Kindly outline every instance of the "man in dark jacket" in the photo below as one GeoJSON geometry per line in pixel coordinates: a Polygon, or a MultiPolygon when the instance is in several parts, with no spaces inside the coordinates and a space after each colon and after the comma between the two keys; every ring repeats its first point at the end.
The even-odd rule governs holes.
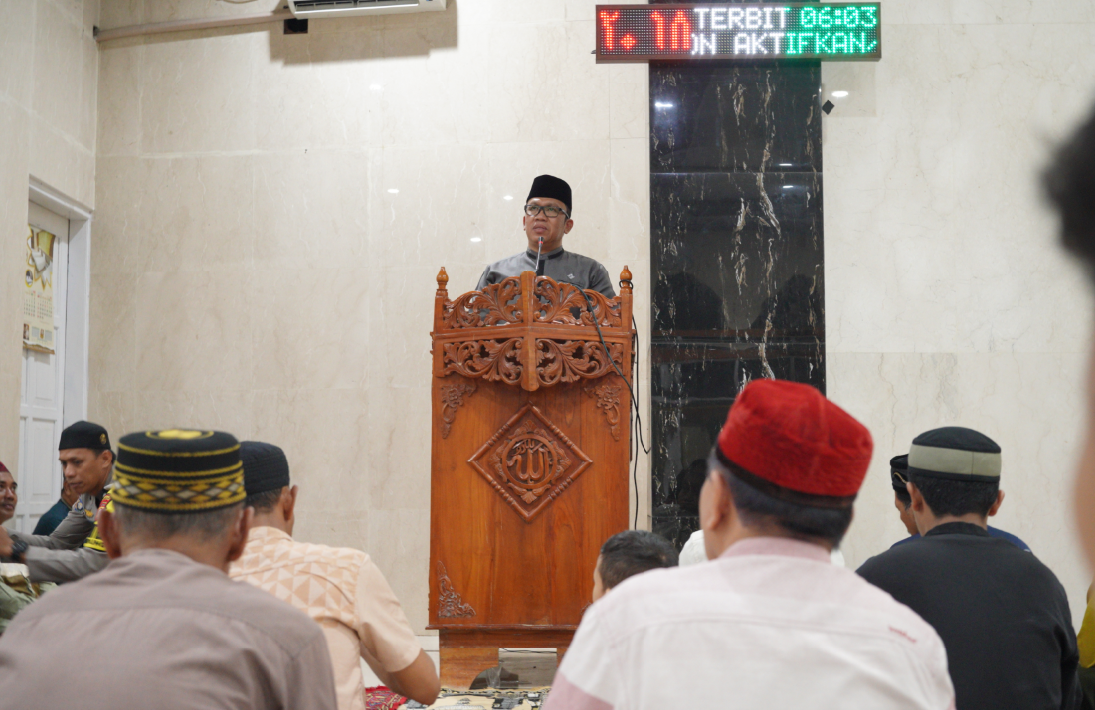
{"type": "Polygon", "coordinates": [[[929,431],[914,439],[908,459],[908,485],[914,519],[923,539],[914,544],[900,545],[870,559],[858,571],[860,575],[915,611],[938,632],[945,646],[959,710],[1048,709],[1075,710],[1082,702],[1077,677],[1078,651],[1065,591],[1053,573],[1035,557],[1006,540],[989,536],[986,519],[1000,506],[1001,449],[995,442],[979,432],[957,426],[929,431]]]}

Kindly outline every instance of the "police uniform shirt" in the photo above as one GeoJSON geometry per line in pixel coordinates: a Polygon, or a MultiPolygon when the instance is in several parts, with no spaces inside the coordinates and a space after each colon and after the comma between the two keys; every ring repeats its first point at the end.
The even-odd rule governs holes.
{"type": "Polygon", "coordinates": [[[101,545],[97,543],[96,514],[102,501],[107,500],[105,492],[98,497],[89,493],[81,494],[69,513],[49,536],[12,533],[12,538],[25,541],[29,546],[25,554],[24,561],[30,572],[30,578],[34,583],[49,582],[62,583],[76,580],[103,569],[110,562],[101,545]]]}
{"type": "MultiPolygon", "coordinates": [[[[596,290],[609,298],[614,298],[615,294],[610,277],[606,268],[594,259],[565,251],[562,246],[548,253],[541,253],[540,258],[543,263],[543,274],[559,282],[570,283],[580,288],[596,290]]],[[[536,271],[537,255],[536,250],[527,250],[523,252],[490,264],[483,273],[476,288],[480,290],[489,285],[498,283],[507,277],[518,276],[525,271],[536,271]]]]}
{"type": "Polygon", "coordinates": [[[1065,590],[1051,571],[1033,555],[971,523],[953,522],[936,526],[915,544],[900,545],[872,558],[859,568],[858,574],[916,612],[938,632],[945,645],[958,708],[968,710],[1078,708],[1081,700],[1077,676],[1078,652],[1065,590]]]}

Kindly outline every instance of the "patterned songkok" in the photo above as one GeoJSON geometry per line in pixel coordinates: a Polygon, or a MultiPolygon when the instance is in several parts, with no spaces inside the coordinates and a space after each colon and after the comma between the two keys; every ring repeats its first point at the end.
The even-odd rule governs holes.
{"type": "Polygon", "coordinates": [[[190,513],[226,507],[245,501],[246,495],[238,441],[230,433],[182,429],[136,432],[123,436],[118,445],[118,456],[114,474],[116,486],[110,493],[113,503],[158,513],[190,513]]]}

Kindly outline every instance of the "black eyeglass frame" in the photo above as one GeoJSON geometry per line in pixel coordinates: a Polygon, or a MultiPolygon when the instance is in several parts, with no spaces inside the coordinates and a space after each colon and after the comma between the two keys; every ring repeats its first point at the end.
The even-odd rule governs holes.
{"type": "Polygon", "coordinates": [[[544,205],[526,204],[523,208],[524,213],[526,216],[533,217],[542,212],[547,218],[551,219],[555,218],[548,214],[546,210],[551,209],[557,210],[561,214],[567,219],[570,219],[570,214],[561,208],[551,205],[544,205]]]}

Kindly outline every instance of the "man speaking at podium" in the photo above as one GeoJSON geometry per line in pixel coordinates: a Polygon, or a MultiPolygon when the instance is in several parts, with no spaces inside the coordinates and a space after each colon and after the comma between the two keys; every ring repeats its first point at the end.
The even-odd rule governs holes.
{"type": "Polygon", "coordinates": [[[583,289],[594,289],[609,298],[614,298],[615,294],[607,269],[600,263],[588,257],[564,251],[562,245],[563,237],[573,228],[571,187],[564,180],[550,175],[541,175],[535,178],[524,208],[523,226],[528,240],[528,250],[489,265],[483,273],[476,288],[480,290],[489,285],[498,283],[507,277],[516,276],[525,271],[534,271],[539,275],[546,275],[558,282],[567,282],[583,289]]]}

